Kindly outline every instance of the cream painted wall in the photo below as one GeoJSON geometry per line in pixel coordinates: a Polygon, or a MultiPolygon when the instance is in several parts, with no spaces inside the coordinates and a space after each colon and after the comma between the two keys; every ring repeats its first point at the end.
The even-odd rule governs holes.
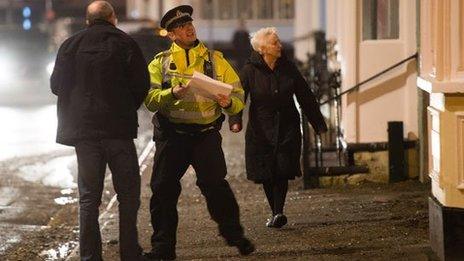
{"type": "Polygon", "coordinates": [[[463,24],[464,10],[464,3],[460,0],[448,0],[440,1],[422,0],[421,5],[421,74],[417,81],[418,87],[430,93],[430,104],[428,111],[429,176],[432,182],[432,194],[440,203],[447,207],[464,208],[464,93],[464,28],[459,26],[463,24]]]}
{"type": "Polygon", "coordinates": [[[338,8],[338,5],[343,4],[339,2],[341,1],[335,0],[326,0],[326,9],[327,7],[326,13],[326,17],[329,17],[330,14],[330,19],[327,19],[326,24],[327,28],[326,29],[326,35],[327,39],[336,39],[338,34],[339,34],[338,29],[339,22],[340,18],[338,13],[340,10],[340,8],[338,8]]]}
{"type": "MultiPolygon", "coordinates": [[[[415,62],[413,61],[380,77],[379,79],[372,83],[360,88],[357,101],[359,118],[358,123],[357,141],[362,142],[367,142],[386,141],[388,136],[387,127],[387,121],[403,121],[404,125],[404,137],[410,136],[417,137],[418,126],[417,113],[417,98],[415,86],[415,80],[417,76],[415,62]]],[[[359,63],[358,80],[362,81],[392,65],[406,58],[415,53],[416,41],[415,33],[416,25],[415,15],[416,11],[415,4],[415,0],[409,0],[405,1],[400,1],[400,35],[399,39],[391,40],[360,41],[359,47],[359,63]]],[[[358,25],[361,33],[361,20],[358,25]]]]}
{"type": "Polygon", "coordinates": [[[294,43],[295,57],[300,60],[303,61],[307,60],[307,52],[314,53],[314,47],[313,40],[307,37],[310,33],[316,30],[320,29],[319,18],[319,0],[295,0],[295,8],[294,31],[294,38],[301,39],[294,43]]]}
{"type": "MultiPolygon", "coordinates": [[[[400,37],[396,40],[361,41],[361,1],[351,0],[334,2],[329,0],[327,11],[327,36],[336,36],[339,45],[342,68],[343,90],[347,89],[415,53],[416,47],[416,37],[415,0],[400,1],[400,37]]],[[[347,142],[383,142],[388,140],[387,121],[404,121],[404,137],[418,138],[417,103],[417,91],[415,87],[416,71],[415,62],[410,63],[388,73],[370,84],[362,86],[359,90],[343,98],[343,105],[342,124],[347,142]]]]}
{"type": "MultiPolygon", "coordinates": [[[[356,39],[357,31],[357,19],[356,0],[347,0],[341,1],[333,0],[329,0],[327,7],[327,36],[336,39],[338,44],[339,52],[338,54],[341,66],[342,78],[342,91],[346,90],[357,83],[357,57],[356,53],[358,48],[356,39]]],[[[342,127],[346,140],[350,142],[356,141],[356,107],[353,103],[348,104],[346,95],[342,97],[342,127]]]]}

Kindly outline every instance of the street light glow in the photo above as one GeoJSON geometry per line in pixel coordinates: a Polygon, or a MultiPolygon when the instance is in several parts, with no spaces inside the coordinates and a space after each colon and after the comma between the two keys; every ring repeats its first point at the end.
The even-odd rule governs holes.
{"type": "Polygon", "coordinates": [[[10,60],[5,57],[0,56],[0,83],[8,83],[12,81],[13,77],[12,72],[12,68],[11,70],[12,64],[10,60]]]}
{"type": "Polygon", "coordinates": [[[53,72],[55,64],[56,63],[52,61],[51,63],[50,61],[46,67],[46,70],[49,76],[51,76],[53,72]]]}
{"type": "Polygon", "coordinates": [[[27,6],[23,8],[23,12],[21,13],[23,13],[23,17],[25,18],[29,18],[31,15],[31,11],[30,7],[27,6]]]}
{"type": "Polygon", "coordinates": [[[26,30],[30,30],[32,26],[31,20],[29,19],[25,19],[23,22],[23,29],[26,30]]]}

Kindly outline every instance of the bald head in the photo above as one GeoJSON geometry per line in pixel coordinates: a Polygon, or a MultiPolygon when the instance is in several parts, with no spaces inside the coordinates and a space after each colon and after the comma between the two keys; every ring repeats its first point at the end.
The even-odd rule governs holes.
{"type": "Polygon", "coordinates": [[[104,20],[116,25],[116,16],[113,8],[109,2],[105,1],[94,1],[87,7],[86,18],[87,24],[89,25],[93,24],[97,20],[104,20]]]}

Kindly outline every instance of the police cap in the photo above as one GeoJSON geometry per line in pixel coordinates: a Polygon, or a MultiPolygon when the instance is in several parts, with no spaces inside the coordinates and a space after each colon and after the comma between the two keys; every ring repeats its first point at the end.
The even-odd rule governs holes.
{"type": "Polygon", "coordinates": [[[168,11],[162,18],[160,24],[161,27],[169,31],[184,23],[188,22],[193,21],[193,20],[191,16],[193,12],[193,8],[189,5],[182,5],[174,8],[168,11]]]}

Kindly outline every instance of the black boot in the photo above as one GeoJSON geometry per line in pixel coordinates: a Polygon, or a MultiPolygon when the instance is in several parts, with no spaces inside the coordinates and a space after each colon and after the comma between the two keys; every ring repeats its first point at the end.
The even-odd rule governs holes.
{"type": "Polygon", "coordinates": [[[244,237],[241,238],[236,240],[226,240],[226,241],[229,246],[233,246],[237,247],[238,251],[239,251],[240,255],[248,255],[255,251],[255,247],[251,241],[244,237]]]}
{"type": "Polygon", "coordinates": [[[285,215],[281,214],[276,214],[273,219],[273,227],[276,228],[280,228],[286,224],[287,224],[287,217],[285,215]]]}
{"type": "Polygon", "coordinates": [[[272,227],[274,226],[274,216],[271,216],[271,217],[267,219],[266,226],[271,228],[272,227]]]}
{"type": "Polygon", "coordinates": [[[146,261],[150,260],[155,261],[168,260],[175,260],[176,258],[176,254],[171,252],[162,252],[155,250],[153,250],[149,252],[144,252],[142,256],[142,260],[146,261]]]}

